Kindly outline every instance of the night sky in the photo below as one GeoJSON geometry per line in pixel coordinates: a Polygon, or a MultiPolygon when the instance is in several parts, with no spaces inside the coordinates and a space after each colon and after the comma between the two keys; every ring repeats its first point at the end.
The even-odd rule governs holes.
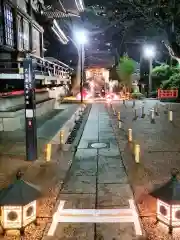
{"type": "MultiPolygon", "coordinates": [[[[100,0],[84,0],[86,8],[84,13],[81,13],[80,18],[74,17],[57,20],[65,33],[73,38],[72,32],[83,28],[87,30],[88,36],[88,43],[85,47],[86,53],[86,65],[97,65],[102,63],[110,68],[113,64],[118,61],[119,57],[126,53],[135,60],[139,62],[142,55],[142,49],[144,44],[152,44],[156,46],[157,51],[155,60],[158,62],[164,62],[169,58],[167,50],[162,43],[164,39],[164,32],[159,27],[159,23],[153,22],[154,17],[158,17],[164,14],[168,15],[166,1],[151,1],[151,3],[144,8],[141,6],[130,4],[132,1],[112,0],[108,0],[104,1],[100,0]],[[145,9],[143,13],[141,9],[145,9]],[[161,5],[156,4],[161,2],[161,5]]],[[[74,67],[77,62],[77,51],[71,42],[65,46],[61,44],[58,40],[52,40],[51,35],[48,40],[51,43],[48,48],[47,55],[52,55],[57,58],[58,58],[74,67]]],[[[73,8],[71,4],[72,0],[62,2],[68,8],[73,8]]],[[[149,3],[149,1],[144,1],[143,4],[147,2],[149,3]]],[[[139,1],[133,1],[135,3],[139,1]]]]}

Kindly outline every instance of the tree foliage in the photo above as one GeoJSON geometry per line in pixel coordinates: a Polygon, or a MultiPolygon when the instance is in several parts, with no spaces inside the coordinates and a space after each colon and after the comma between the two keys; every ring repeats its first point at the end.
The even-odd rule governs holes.
{"type": "MultiPolygon", "coordinates": [[[[124,41],[137,38],[138,36],[142,37],[143,36],[149,37],[148,40],[157,37],[159,42],[163,41],[163,42],[168,44],[172,49],[176,56],[180,57],[180,9],[180,2],[177,0],[172,1],[168,0],[165,1],[161,0],[125,0],[114,0],[108,1],[96,0],[96,4],[98,4],[100,8],[105,9],[106,14],[102,16],[108,16],[109,20],[113,22],[118,19],[120,19],[124,16],[123,20],[116,24],[116,31],[115,33],[117,37],[117,29],[119,29],[119,36],[124,30],[127,32],[124,41]],[[127,15],[123,14],[127,13],[127,15]]],[[[148,39],[146,37],[145,41],[148,39]]]]}
{"type": "Polygon", "coordinates": [[[172,68],[171,66],[164,64],[160,65],[162,66],[158,66],[154,68],[152,72],[153,82],[156,82],[156,86],[158,87],[162,87],[164,89],[171,89],[176,88],[180,89],[180,68],[178,67],[173,66],[172,68]]]}
{"type": "Polygon", "coordinates": [[[136,67],[136,65],[135,61],[127,56],[122,56],[124,57],[121,57],[117,66],[116,69],[118,75],[120,80],[125,87],[125,89],[129,89],[129,91],[132,87],[132,75],[135,71],[136,67]]]}
{"type": "Polygon", "coordinates": [[[116,68],[117,73],[121,81],[126,85],[131,85],[130,80],[131,82],[131,77],[135,70],[135,67],[136,65],[134,60],[126,56],[122,56],[124,57],[121,57],[119,62],[116,68]]]}

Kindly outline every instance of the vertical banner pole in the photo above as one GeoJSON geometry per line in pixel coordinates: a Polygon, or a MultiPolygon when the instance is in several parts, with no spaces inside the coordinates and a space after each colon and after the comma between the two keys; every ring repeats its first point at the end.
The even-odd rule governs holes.
{"type": "Polygon", "coordinates": [[[37,158],[37,139],[36,118],[36,111],[35,90],[35,74],[34,70],[33,61],[31,57],[27,54],[23,62],[24,82],[24,87],[25,107],[25,121],[26,141],[26,160],[29,161],[35,161],[37,158]]]}

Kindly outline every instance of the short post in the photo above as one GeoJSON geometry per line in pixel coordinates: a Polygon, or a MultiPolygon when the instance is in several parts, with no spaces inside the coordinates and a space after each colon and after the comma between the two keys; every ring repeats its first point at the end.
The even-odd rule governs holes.
{"type": "Polygon", "coordinates": [[[137,120],[137,111],[138,110],[134,109],[134,116],[133,120],[137,120]]]}
{"type": "Polygon", "coordinates": [[[128,129],[128,141],[131,142],[132,142],[132,129],[128,129]]]}
{"type": "Polygon", "coordinates": [[[169,113],[168,116],[169,121],[172,122],[173,120],[173,112],[171,111],[167,112],[169,113]]]}
{"type": "Polygon", "coordinates": [[[140,162],[140,145],[139,144],[135,144],[134,153],[135,158],[135,162],[138,163],[140,162]]]}
{"type": "Polygon", "coordinates": [[[120,118],[120,112],[118,112],[118,121],[122,120],[120,118]]]}
{"type": "Polygon", "coordinates": [[[115,117],[116,115],[116,111],[114,107],[113,108],[113,113],[115,117]]]}
{"type": "Polygon", "coordinates": [[[159,108],[158,103],[156,103],[155,108],[155,115],[158,116],[159,114],[159,108]]]}
{"type": "Polygon", "coordinates": [[[64,143],[64,130],[61,130],[60,133],[60,145],[63,145],[64,143]]]}
{"type": "Polygon", "coordinates": [[[132,108],[136,107],[135,106],[135,100],[133,100],[133,104],[132,108]]]}
{"type": "Polygon", "coordinates": [[[153,107],[151,110],[151,123],[154,124],[155,122],[155,112],[153,107]]]}
{"type": "Polygon", "coordinates": [[[145,117],[144,106],[142,106],[141,111],[141,118],[144,118],[145,117]]]}
{"type": "Polygon", "coordinates": [[[49,162],[51,159],[52,145],[51,144],[47,144],[46,147],[45,151],[46,155],[45,158],[46,162],[49,162]]]}
{"type": "Polygon", "coordinates": [[[122,125],[120,117],[120,112],[118,112],[118,125],[120,129],[122,125]]]}

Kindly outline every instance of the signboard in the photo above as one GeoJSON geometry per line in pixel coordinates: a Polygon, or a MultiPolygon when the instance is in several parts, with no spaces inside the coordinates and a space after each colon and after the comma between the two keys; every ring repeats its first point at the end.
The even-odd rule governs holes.
{"type": "Polygon", "coordinates": [[[158,99],[166,99],[177,98],[178,96],[178,90],[177,89],[171,90],[166,90],[158,89],[158,99]]]}
{"type": "Polygon", "coordinates": [[[24,60],[23,64],[24,76],[24,87],[25,107],[25,116],[26,136],[26,160],[31,161],[33,161],[37,159],[37,138],[36,119],[36,114],[35,89],[35,76],[34,71],[32,58],[31,58],[27,56],[24,60]]]}

